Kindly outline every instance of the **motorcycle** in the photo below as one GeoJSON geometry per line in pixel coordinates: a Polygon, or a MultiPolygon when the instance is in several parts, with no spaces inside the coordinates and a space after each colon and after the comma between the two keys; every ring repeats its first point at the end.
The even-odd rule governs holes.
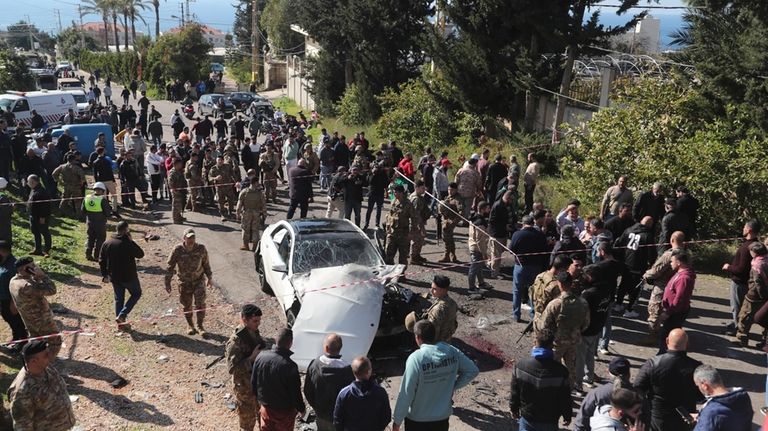
{"type": "Polygon", "coordinates": [[[195,111],[194,107],[192,103],[186,104],[182,103],[182,111],[185,117],[188,119],[192,120],[195,115],[195,111]]]}

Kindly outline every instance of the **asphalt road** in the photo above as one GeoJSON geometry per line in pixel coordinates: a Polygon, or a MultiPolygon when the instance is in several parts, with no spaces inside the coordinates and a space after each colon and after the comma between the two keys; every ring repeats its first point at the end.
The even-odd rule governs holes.
{"type": "MultiPolygon", "coordinates": [[[[447,268],[434,262],[442,256],[442,244],[435,239],[435,222],[431,219],[427,225],[428,237],[422,255],[431,261],[423,266],[409,266],[406,285],[418,293],[426,292],[432,277],[438,272],[451,278],[452,295],[460,305],[459,328],[452,343],[475,360],[482,372],[472,385],[455,393],[455,413],[451,420],[451,430],[481,429],[486,430],[507,430],[516,428],[508,414],[507,401],[511,368],[516,359],[527,355],[531,347],[530,337],[524,337],[520,343],[516,342],[524,324],[510,323],[511,307],[511,279],[489,280],[495,288],[484,301],[470,301],[466,295],[466,267],[447,268]],[[478,321],[482,317],[492,322],[488,327],[479,328],[478,321]]],[[[752,349],[739,347],[722,335],[722,328],[728,318],[728,279],[711,276],[699,276],[688,326],[691,337],[691,356],[720,368],[728,386],[743,386],[749,390],[755,411],[754,423],[763,421],[758,409],[764,404],[765,372],[765,353],[752,349]]],[[[239,225],[235,222],[221,222],[216,209],[208,209],[203,213],[186,213],[186,225],[171,225],[169,204],[157,208],[157,223],[179,238],[186,227],[196,227],[198,241],[206,245],[210,253],[215,284],[229,301],[237,305],[250,300],[264,305],[265,319],[284,320],[277,301],[260,292],[252,253],[238,250],[241,243],[239,225]]],[[[626,356],[633,364],[633,376],[644,361],[655,353],[655,349],[636,345],[643,336],[644,320],[631,320],[615,316],[612,353],[626,356]]],[[[378,373],[385,378],[383,384],[393,402],[396,398],[406,347],[401,343],[386,350],[378,364],[378,373]]],[[[286,218],[287,186],[277,186],[282,204],[269,204],[267,223],[286,218]]],[[[168,122],[177,105],[166,101],[152,101],[162,114],[167,138],[173,137],[168,122]]],[[[466,264],[469,260],[465,228],[457,228],[457,257],[466,264]]],[[[308,217],[325,217],[325,199],[317,187],[308,217]]],[[[611,356],[598,359],[598,374],[606,375],[606,366],[611,356]]],[[[281,96],[278,91],[265,94],[272,99],[281,96]]],[[[502,265],[511,265],[511,259],[505,259],[502,265]]],[[[647,299],[647,291],[642,300],[647,299]]]]}

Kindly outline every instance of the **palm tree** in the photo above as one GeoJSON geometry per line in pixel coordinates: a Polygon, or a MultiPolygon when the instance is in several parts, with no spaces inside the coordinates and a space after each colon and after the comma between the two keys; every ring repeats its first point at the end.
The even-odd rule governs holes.
{"type": "MultiPolygon", "coordinates": [[[[109,17],[111,10],[111,5],[109,0],[83,0],[81,12],[81,17],[88,15],[100,15],[104,25],[104,42],[105,50],[109,52],[109,17]]],[[[82,32],[85,29],[81,29],[82,32]]]]}
{"type": "Polygon", "coordinates": [[[118,16],[119,8],[116,0],[109,0],[111,5],[110,9],[113,23],[113,27],[115,42],[116,50],[119,54],[120,50],[119,34],[118,25],[118,16]]]}
{"type": "Polygon", "coordinates": [[[123,12],[126,29],[125,28],[126,40],[126,50],[127,48],[127,30],[128,22],[130,19],[131,29],[131,40],[135,41],[136,37],[135,23],[137,19],[146,24],[146,22],[140,12],[147,9],[147,5],[144,0],[121,0],[123,8],[123,12]]]}
{"type": "Polygon", "coordinates": [[[160,16],[159,14],[160,0],[149,0],[151,3],[154,9],[155,13],[155,23],[156,39],[159,38],[160,28],[160,16]]]}

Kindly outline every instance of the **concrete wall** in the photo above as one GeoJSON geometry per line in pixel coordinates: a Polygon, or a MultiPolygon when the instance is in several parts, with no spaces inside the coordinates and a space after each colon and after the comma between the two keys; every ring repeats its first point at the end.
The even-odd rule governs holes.
{"type": "MultiPolygon", "coordinates": [[[[535,130],[540,132],[551,131],[554,120],[554,116],[556,108],[556,102],[546,97],[540,98],[535,123],[535,130]]],[[[595,111],[583,108],[568,105],[565,110],[563,122],[574,126],[579,125],[590,120],[595,111]]]]}
{"type": "Polygon", "coordinates": [[[265,88],[268,90],[279,88],[287,85],[287,61],[275,60],[268,57],[264,63],[264,78],[265,88]]]}
{"type": "Polygon", "coordinates": [[[309,83],[307,79],[302,76],[305,70],[305,63],[300,57],[294,56],[288,56],[286,63],[286,84],[288,97],[296,102],[301,107],[309,111],[315,109],[315,103],[309,92],[309,83]]]}

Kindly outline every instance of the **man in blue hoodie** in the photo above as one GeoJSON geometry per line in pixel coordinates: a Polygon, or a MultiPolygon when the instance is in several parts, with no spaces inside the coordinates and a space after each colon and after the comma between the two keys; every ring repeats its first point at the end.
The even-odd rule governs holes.
{"type": "Polygon", "coordinates": [[[387,393],[372,377],[372,367],[370,361],[367,357],[361,356],[354,359],[351,366],[356,381],[343,388],[336,399],[335,407],[333,413],[333,421],[336,431],[383,431],[391,420],[391,410],[387,393]]]}
{"type": "Polygon", "coordinates": [[[454,391],[470,383],[479,373],[477,366],[459,350],[443,341],[435,342],[436,334],[434,325],[427,320],[421,320],[414,325],[415,339],[419,349],[411,354],[407,360],[393,417],[393,431],[399,431],[404,420],[408,431],[447,431],[449,427],[449,418],[452,413],[452,399],[454,391]]]}
{"type": "Polygon", "coordinates": [[[697,367],[693,375],[693,381],[707,400],[697,417],[695,431],[750,431],[752,426],[753,411],[748,393],[743,388],[726,388],[717,370],[710,365],[705,364],[697,367]]]}

